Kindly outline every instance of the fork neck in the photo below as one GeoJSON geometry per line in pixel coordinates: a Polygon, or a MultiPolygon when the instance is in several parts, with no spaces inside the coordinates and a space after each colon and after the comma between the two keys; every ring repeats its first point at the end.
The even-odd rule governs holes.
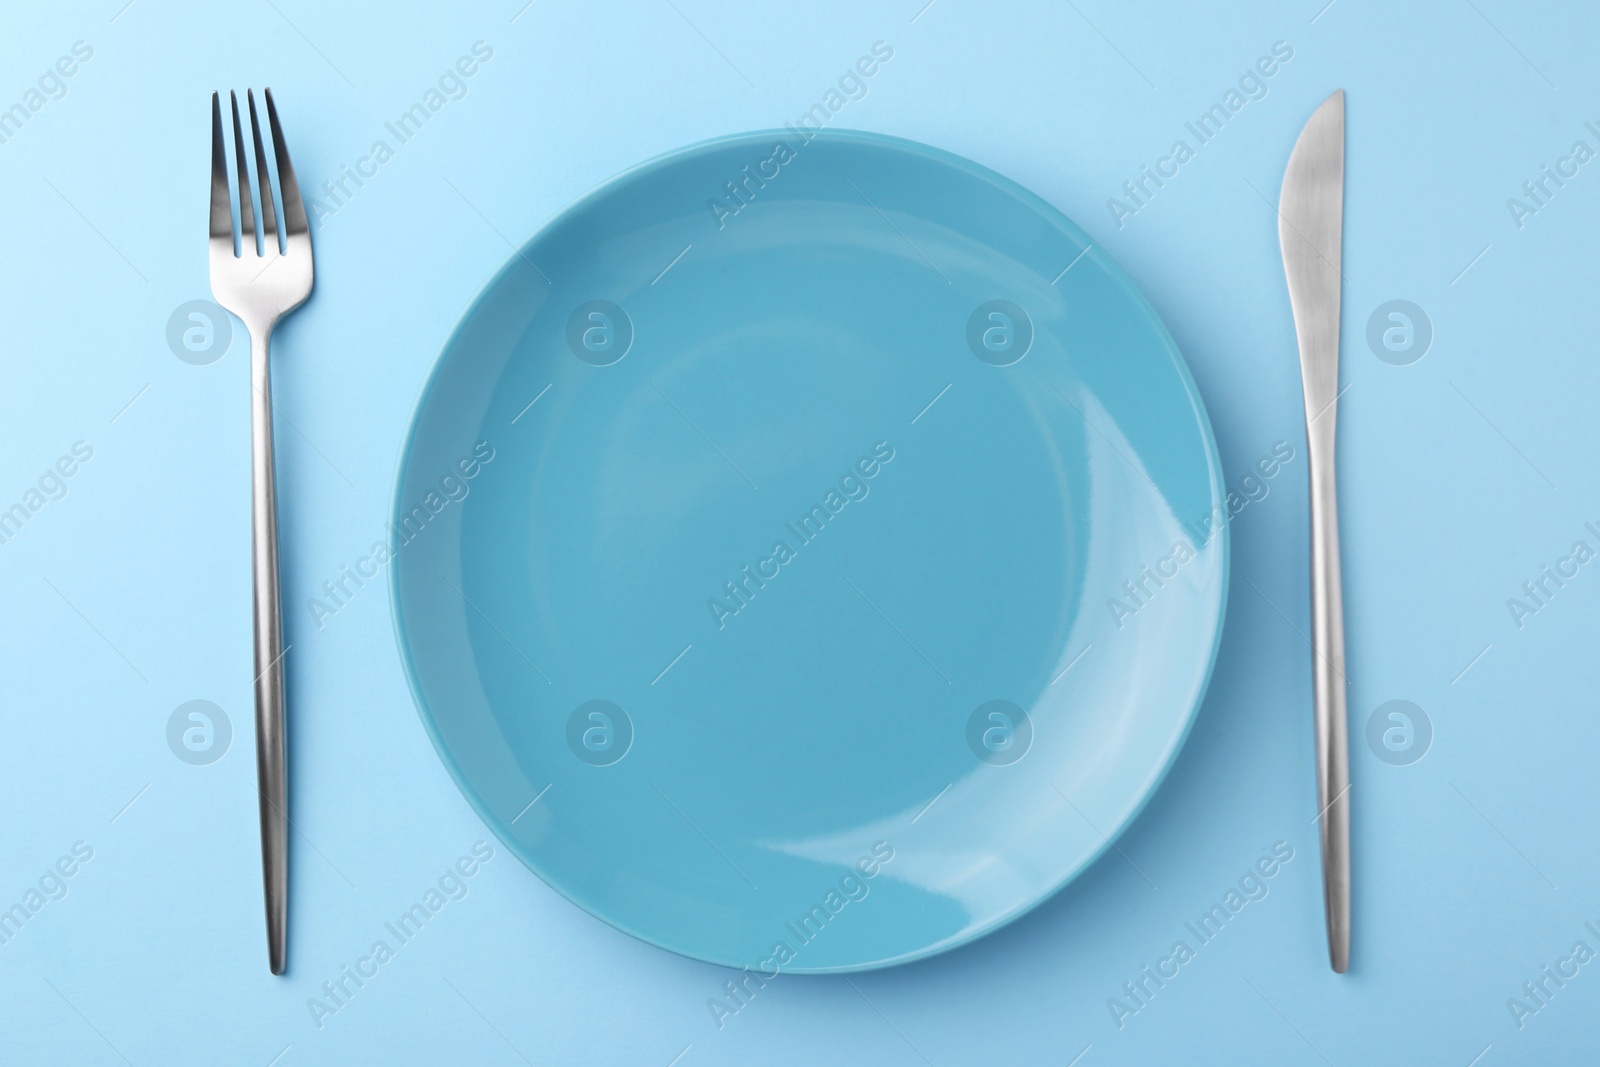
{"type": "Polygon", "coordinates": [[[264,324],[246,324],[251,343],[251,359],[252,377],[259,382],[267,376],[271,336],[275,323],[268,322],[264,324]]]}

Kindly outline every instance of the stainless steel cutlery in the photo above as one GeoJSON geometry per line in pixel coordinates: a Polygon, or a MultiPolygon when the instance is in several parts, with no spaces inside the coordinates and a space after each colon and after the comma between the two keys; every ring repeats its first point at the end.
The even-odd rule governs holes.
{"type": "Polygon", "coordinates": [[[212,96],[212,154],[209,246],[211,287],[217,302],[244,322],[251,341],[252,415],[252,538],[256,748],[269,965],[273,974],[285,973],[287,928],[288,815],[283,658],[278,581],[273,429],[269,343],[276,322],[307,300],[313,285],[313,259],[307,219],[270,89],[263,94],[281,204],[281,227],[274,201],[274,188],[253,93],[246,92],[260,210],[255,211],[237,96],[230,92],[238,201],[238,227],[234,227],[222,109],[218,93],[212,96]]]}
{"type": "Polygon", "coordinates": [[[1341,289],[1341,247],[1344,168],[1344,92],[1340,89],[1325,100],[1306,124],[1291,155],[1280,192],[1279,238],[1299,346],[1307,427],[1311,525],[1311,571],[1315,752],[1325,907],[1330,960],[1334,972],[1345,973],[1349,960],[1351,926],[1350,813],[1345,664],[1335,470],[1341,289]]]}

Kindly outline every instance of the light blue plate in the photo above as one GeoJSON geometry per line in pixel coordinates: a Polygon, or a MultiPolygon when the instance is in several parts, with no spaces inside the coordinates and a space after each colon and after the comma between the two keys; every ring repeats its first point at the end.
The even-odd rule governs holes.
{"type": "Polygon", "coordinates": [[[1171,338],[1132,282],[1075,224],[1015,184],[949,153],[878,135],[786,131],[734,136],[683,150],[630,171],[570,207],[515,255],[479,296],[450,340],[420,401],[396,485],[393,604],[400,645],[423,720],[448,769],[487,824],[526,865],[579,906],[632,935],[690,957],[772,973],[859,971],[924,957],[969,941],[1023,914],[1083,870],[1135,816],[1171,765],[1201,702],[1223,623],[1228,551],[1219,463],[1202,402],[1171,338]]]}

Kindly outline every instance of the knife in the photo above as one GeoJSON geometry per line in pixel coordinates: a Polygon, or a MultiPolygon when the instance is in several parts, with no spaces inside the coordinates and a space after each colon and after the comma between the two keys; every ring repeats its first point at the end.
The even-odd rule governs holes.
{"type": "Polygon", "coordinates": [[[1299,348],[1306,415],[1310,488],[1311,570],[1315,750],[1325,911],[1331,969],[1340,974],[1348,969],[1351,920],[1350,815],[1345,664],[1335,470],[1341,280],[1341,242],[1344,171],[1344,91],[1338,89],[1321,104],[1302,130],[1290,157],[1280,194],[1279,238],[1299,348]]]}

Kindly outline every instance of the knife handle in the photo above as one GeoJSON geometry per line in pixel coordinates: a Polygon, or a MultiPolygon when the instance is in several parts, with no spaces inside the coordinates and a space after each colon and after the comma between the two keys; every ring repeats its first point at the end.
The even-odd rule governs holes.
{"type": "Polygon", "coordinates": [[[1308,465],[1310,473],[1312,620],[1315,749],[1321,850],[1327,932],[1331,967],[1337,973],[1346,973],[1349,960],[1351,920],[1350,807],[1344,636],[1334,450],[1338,399],[1308,423],[1308,465]]]}

